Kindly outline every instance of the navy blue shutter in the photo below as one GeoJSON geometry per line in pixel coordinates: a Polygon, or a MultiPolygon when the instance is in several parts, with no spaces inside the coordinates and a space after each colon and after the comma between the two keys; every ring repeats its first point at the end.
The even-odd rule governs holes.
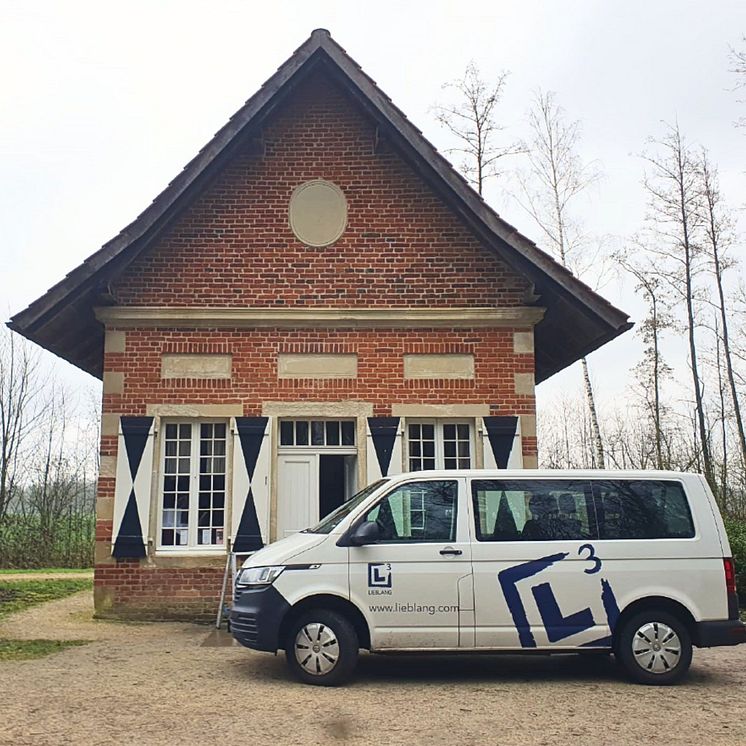
{"type": "Polygon", "coordinates": [[[398,433],[400,417],[368,417],[368,425],[377,458],[381,476],[387,476],[391,465],[391,460],[394,447],[398,433]]]}
{"type": "Polygon", "coordinates": [[[507,468],[511,452],[514,446],[516,433],[518,422],[518,417],[514,416],[486,416],[483,419],[489,442],[492,451],[498,468],[503,469],[507,468]]]}

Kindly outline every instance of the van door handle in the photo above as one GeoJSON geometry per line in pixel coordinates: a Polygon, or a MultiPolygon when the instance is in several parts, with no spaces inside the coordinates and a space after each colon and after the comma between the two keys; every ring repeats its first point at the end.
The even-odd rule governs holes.
{"type": "Polygon", "coordinates": [[[463,554],[462,550],[450,547],[446,547],[440,550],[440,554],[444,556],[458,556],[463,554]]]}

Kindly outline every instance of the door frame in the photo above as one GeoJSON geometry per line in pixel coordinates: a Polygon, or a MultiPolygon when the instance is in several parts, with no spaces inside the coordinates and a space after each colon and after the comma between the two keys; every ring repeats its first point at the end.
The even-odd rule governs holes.
{"type": "Polygon", "coordinates": [[[281,457],[295,457],[308,456],[315,460],[314,474],[315,478],[315,483],[312,487],[310,498],[312,505],[310,513],[310,525],[313,525],[319,521],[319,457],[325,455],[353,456],[359,458],[358,448],[354,446],[315,447],[311,446],[285,446],[277,448],[276,453],[277,474],[274,519],[273,524],[274,528],[272,541],[284,538],[280,533],[282,529],[279,524],[280,501],[281,457]]]}

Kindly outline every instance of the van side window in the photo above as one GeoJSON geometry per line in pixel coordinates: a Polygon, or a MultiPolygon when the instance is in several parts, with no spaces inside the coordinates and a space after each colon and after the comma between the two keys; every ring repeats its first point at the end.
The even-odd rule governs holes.
{"type": "Polygon", "coordinates": [[[456,526],[458,483],[452,480],[415,482],[402,485],[389,494],[365,515],[365,521],[375,521],[379,527],[381,543],[402,542],[450,542],[456,540],[456,526]]]}
{"type": "Polygon", "coordinates": [[[652,480],[602,480],[593,483],[595,501],[601,539],[636,539],[691,538],[695,533],[691,514],[684,491],[680,483],[674,481],[652,480]]]}
{"type": "Polygon", "coordinates": [[[471,485],[476,527],[476,536],[479,541],[536,541],[596,539],[591,486],[589,482],[562,480],[474,480],[471,485]]]}

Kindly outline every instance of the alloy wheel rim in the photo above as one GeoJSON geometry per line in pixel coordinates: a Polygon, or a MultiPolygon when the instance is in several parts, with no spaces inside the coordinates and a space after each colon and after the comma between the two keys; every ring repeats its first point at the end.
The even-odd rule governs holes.
{"type": "Polygon", "coordinates": [[[682,650],[681,642],[675,630],[666,624],[659,622],[648,622],[641,626],[635,633],[632,643],[632,649],[635,661],[645,671],[655,674],[664,674],[675,668],[681,658],[682,650]]]}
{"type": "Polygon", "coordinates": [[[340,653],[338,641],[332,629],[321,623],[309,623],[301,628],[297,633],[294,644],[294,651],[297,662],[306,672],[316,676],[327,674],[336,666],[340,653]]]}

